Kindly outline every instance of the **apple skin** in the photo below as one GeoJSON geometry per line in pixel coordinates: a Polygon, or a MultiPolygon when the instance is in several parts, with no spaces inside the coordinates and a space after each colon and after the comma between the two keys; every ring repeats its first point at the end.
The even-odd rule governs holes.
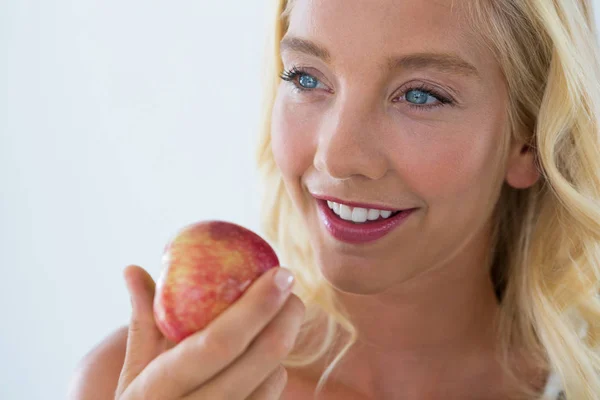
{"type": "Polygon", "coordinates": [[[164,249],[162,261],[163,268],[157,283],[153,306],[155,321],[160,331],[172,342],[178,343],[190,335],[202,329],[239,298],[250,284],[269,269],[279,266],[279,261],[274,251],[268,243],[257,234],[239,225],[223,221],[212,220],[199,222],[189,225],[180,230],[164,249]]]}

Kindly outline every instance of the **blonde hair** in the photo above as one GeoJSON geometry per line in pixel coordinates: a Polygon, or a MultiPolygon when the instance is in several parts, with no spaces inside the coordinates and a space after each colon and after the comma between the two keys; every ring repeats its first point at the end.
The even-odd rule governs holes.
{"type": "MultiPolygon", "coordinates": [[[[491,272],[503,312],[498,335],[507,371],[516,379],[517,375],[507,364],[509,349],[520,349],[543,370],[553,370],[561,380],[567,399],[588,400],[597,399],[600,392],[600,300],[598,296],[600,277],[600,56],[590,0],[470,0],[467,9],[481,43],[492,50],[504,73],[510,104],[508,114],[511,130],[506,143],[512,138],[523,140],[534,150],[541,179],[529,189],[517,190],[504,184],[494,212],[494,244],[490,254],[491,272]]],[[[283,364],[288,367],[305,367],[329,354],[342,331],[350,338],[321,375],[316,391],[320,391],[333,369],[357,339],[356,329],[316,265],[305,224],[288,194],[271,150],[271,115],[282,67],[278,45],[288,27],[293,0],[273,0],[272,17],[264,67],[265,93],[257,158],[258,167],[264,184],[262,207],[262,230],[277,250],[283,265],[293,270],[297,278],[295,293],[306,303],[306,317],[296,343],[304,343],[303,351],[293,351],[283,364]],[[324,315],[326,326],[324,337],[310,341],[312,331],[324,315]]],[[[523,383],[523,393],[531,397],[537,395],[523,383]]]]}

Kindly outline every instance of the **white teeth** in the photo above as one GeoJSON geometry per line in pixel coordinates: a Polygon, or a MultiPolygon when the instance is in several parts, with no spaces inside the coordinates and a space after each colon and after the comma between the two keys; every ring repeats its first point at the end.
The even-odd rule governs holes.
{"type": "Polygon", "coordinates": [[[357,207],[352,210],[352,221],[358,223],[365,222],[367,219],[367,209],[358,207],[357,207]]]}
{"type": "Polygon", "coordinates": [[[385,211],[380,211],[381,216],[384,218],[388,218],[391,214],[392,212],[387,210],[385,211]]]}
{"type": "Polygon", "coordinates": [[[340,215],[340,204],[338,203],[333,203],[333,211],[338,215],[340,215]]]}
{"type": "Polygon", "coordinates": [[[340,207],[340,217],[345,220],[352,220],[352,210],[349,206],[341,204],[340,207]]]}
{"type": "Polygon", "coordinates": [[[385,219],[390,217],[393,211],[385,210],[369,209],[358,207],[352,207],[331,201],[327,201],[328,207],[333,210],[335,214],[339,215],[342,219],[356,223],[364,223],[367,221],[373,221],[379,219],[385,219]]]}
{"type": "Polygon", "coordinates": [[[380,211],[375,209],[370,209],[368,210],[367,219],[370,220],[374,220],[378,219],[380,215],[380,211]]]}

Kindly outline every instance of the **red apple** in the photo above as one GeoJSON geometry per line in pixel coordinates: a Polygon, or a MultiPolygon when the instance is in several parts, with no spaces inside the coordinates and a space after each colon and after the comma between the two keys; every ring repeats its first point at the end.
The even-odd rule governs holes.
{"type": "Polygon", "coordinates": [[[163,269],[157,283],[153,307],[156,324],[166,338],[176,343],[202,329],[239,298],[249,285],[268,270],[279,265],[278,258],[269,244],[254,232],[236,224],[222,221],[205,221],[192,224],[180,230],[165,248],[162,261],[163,269]]]}

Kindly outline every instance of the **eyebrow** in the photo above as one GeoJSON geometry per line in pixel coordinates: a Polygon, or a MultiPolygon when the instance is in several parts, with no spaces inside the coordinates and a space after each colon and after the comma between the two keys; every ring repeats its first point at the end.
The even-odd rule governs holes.
{"type": "MultiPolygon", "coordinates": [[[[453,73],[458,75],[479,77],[477,68],[457,55],[450,53],[416,53],[399,56],[390,56],[380,68],[390,70],[403,68],[408,69],[418,69],[429,68],[438,70],[441,72],[453,73]]],[[[309,40],[291,36],[285,36],[280,43],[280,52],[283,53],[289,51],[302,53],[316,57],[329,64],[332,58],[330,52],[324,47],[309,40]]]]}

